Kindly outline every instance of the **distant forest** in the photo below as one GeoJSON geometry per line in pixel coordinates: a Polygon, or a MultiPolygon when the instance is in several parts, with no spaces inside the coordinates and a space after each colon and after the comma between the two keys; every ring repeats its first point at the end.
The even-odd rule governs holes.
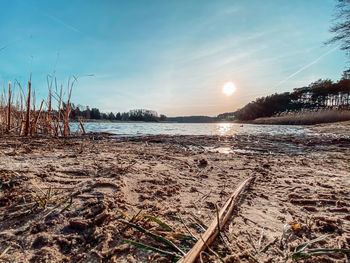
{"type": "MultiPolygon", "coordinates": [[[[130,110],[129,112],[117,113],[116,114],[112,112],[108,113],[103,113],[97,108],[91,108],[91,109],[87,106],[75,106],[74,104],[70,104],[70,119],[73,120],[83,119],[84,120],[99,120],[122,121],[141,121],[150,122],[165,121],[167,117],[162,114],[158,115],[156,111],[141,109],[130,110]]],[[[66,107],[66,105],[63,106],[66,107]]]]}
{"type": "Polygon", "coordinates": [[[257,118],[275,116],[282,113],[291,112],[296,112],[304,110],[312,110],[316,111],[322,109],[350,109],[350,73],[344,72],[343,78],[337,82],[334,83],[330,80],[319,80],[310,84],[308,87],[297,88],[292,92],[287,92],[259,98],[254,101],[249,103],[241,109],[231,114],[236,120],[245,121],[253,120],[257,118]]]}
{"type": "Polygon", "coordinates": [[[172,122],[187,123],[205,123],[216,122],[218,121],[217,117],[201,116],[183,116],[179,117],[170,117],[165,120],[172,122]]]}

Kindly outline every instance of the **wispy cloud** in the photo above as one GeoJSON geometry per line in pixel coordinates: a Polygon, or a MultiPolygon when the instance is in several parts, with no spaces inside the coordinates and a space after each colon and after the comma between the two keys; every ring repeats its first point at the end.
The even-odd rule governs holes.
{"type": "Polygon", "coordinates": [[[308,64],[304,66],[284,79],[274,86],[273,88],[275,88],[279,86],[295,76],[301,72],[305,70],[315,64],[319,61],[324,57],[333,52],[340,47],[338,46],[335,47],[329,50],[314,60],[308,64]]]}
{"type": "Polygon", "coordinates": [[[78,29],[75,27],[64,22],[58,18],[51,15],[45,15],[49,18],[53,20],[62,25],[71,30],[82,34],[82,32],[78,29]]]}

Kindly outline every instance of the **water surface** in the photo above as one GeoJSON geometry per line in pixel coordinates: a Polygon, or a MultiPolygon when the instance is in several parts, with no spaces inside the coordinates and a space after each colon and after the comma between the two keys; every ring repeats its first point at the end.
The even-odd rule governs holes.
{"type": "MultiPolygon", "coordinates": [[[[223,136],[244,135],[257,135],[261,134],[278,135],[300,135],[310,133],[304,126],[286,125],[258,125],[248,124],[226,123],[139,123],[141,122],[135,123],[128,122],[110,123],[86,122],[84,124],[86,132],[106,132],[121,136],[134,136],[157,135],[219,135],[223,136]]],[[[79,123],[71,123],[72,132],[78,129],[79,123]]]]}

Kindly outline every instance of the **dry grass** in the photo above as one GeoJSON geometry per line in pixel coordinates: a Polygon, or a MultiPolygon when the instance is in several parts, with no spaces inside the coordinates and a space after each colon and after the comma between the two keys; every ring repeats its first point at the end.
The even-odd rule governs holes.
{"type": "Polygon", "coordinates": [[[287,114],[280,116],[265,118],[258,118],[253,121],[254,124],[269,124],[290,125],[310,125],[322,123],[328,123],[335,122],[346,121],[350,120],[350,110],[321,110],[316,112],[300,112],[287,114]]]}
{"type": "Polygon", "coordinates": [[[70,105],[72,90],[77,79],[68,82],[68,94],[66,99],[64,100],[63,84],[58,88],[56,78],[48,76],[47,80],[49,89],[48,100],[42,100],[39,108],[36,107],[35,98],[35,92],[33,88],[30,79],[27,84],[27,95],[25,96],[20,83],[16,82],[13,88],[10,82],[7,90],[4,89],[0,95],[0,135],[5,134],[24,136],[46,135],[51,136],[69,136],[71,132],[69,126],[70,105]],[[52,109],[52,99],[56,100],[57,104],[57,110],[52,109]],[[53,85],[56,91],[52,92],[53,85]],[[13,92],[16,87],[17,93],[13,92]]]}

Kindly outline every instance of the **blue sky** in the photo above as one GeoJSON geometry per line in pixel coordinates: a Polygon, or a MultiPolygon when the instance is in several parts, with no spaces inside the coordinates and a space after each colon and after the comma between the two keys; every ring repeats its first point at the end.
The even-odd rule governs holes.
{"type": "Polygon", "coordinates": [[[323,43],[332,36],[328,31],[334,11],[335,0],[300,0],[288,1],[280,0],[252,1],[204,0],[141,0],[137,1],[99,0],[44,1],[36,0],[0,0],[0,82],[2,86],[17,79],[24,87],[31,71],[38,101],[47,95],[46,75],[55,71],[59,84],[65,85],[71,75],[78,76],[78,82],[73,90],[72,99],[74,103],[99,108],[103,111],[126,111],[137,108],[152,109],[169,116],[184,115],[212,115],[235,110],[257,97],[277,92],[290,91],[294,88],[304,86],[320,78],[339,79],[347,64],[347,56],[334,45],[326,47],[323,43]],[[238,90],[229,98],[221,92],[222,86],[229,81],[234,82],[238,90]]]}

